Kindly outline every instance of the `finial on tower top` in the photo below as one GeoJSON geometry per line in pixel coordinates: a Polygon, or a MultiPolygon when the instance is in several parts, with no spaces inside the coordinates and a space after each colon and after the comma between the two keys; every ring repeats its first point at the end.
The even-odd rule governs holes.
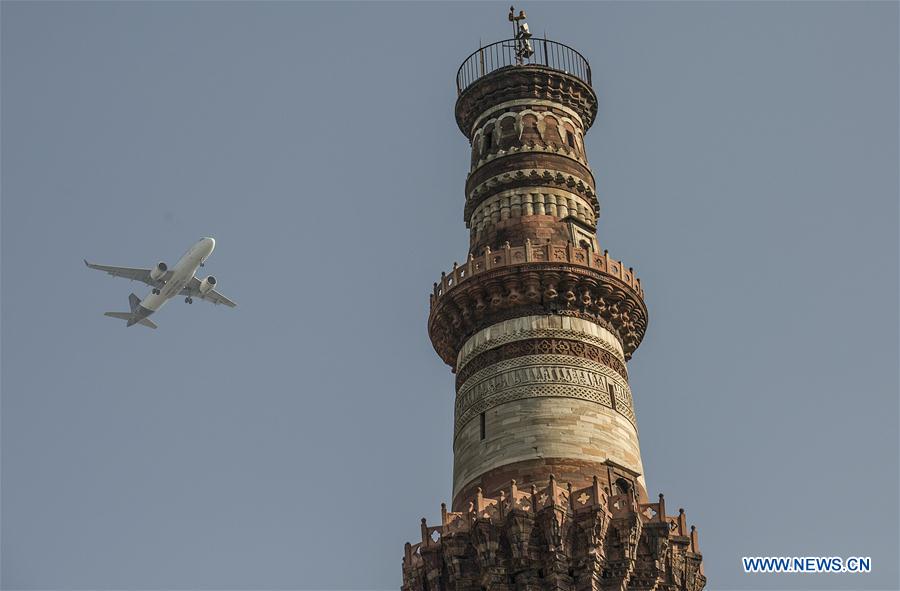
{"type": "Polygon", "coordinates": [[[534,50],[530,41],[531,35],[528,25],[525,21],[526,15],[524,10],[520,10],[518,15],[515,15],[515,11],[514,6],[510,6],[510,10],[508,15],[508,19],[513,25],[513,31],[515,42],[515,46],[516,60],[519,65],[523,64],[525,59],[529,58],[534,54],[534,50]]]}

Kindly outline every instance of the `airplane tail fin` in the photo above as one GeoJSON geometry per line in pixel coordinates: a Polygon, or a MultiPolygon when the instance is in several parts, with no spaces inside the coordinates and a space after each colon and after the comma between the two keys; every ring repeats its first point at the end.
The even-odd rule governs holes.
{"type": "Polygon", "coordinates": [[[132,293],[129,296],[129,303],[131,310],[132,314],[137,312],[139,304],[140,304],[141,300],[136,294],[132,293]]]}

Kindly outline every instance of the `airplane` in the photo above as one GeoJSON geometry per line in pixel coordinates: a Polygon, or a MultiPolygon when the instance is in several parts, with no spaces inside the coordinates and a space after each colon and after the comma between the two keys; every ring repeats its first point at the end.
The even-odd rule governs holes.
{"type": "Polygon", "coordinates": [[[151,293],[142,299],[133,293],[129,295],[130,312],[105,312],[105,316],[126,320],[128,327],[138,324],[154,329],[158,326],[147,317],[157,311],[170,299],[178,295],[184,295],[186,303],[191,304],[194,297],[233,308],[237,304],[215,290],[217,280],[211,275],[201,280],[194,276],[215,248],[215,240],[210,237],[204,237],[191,246],[171,270],[163,261],[151,269],[109,266],[90,263],[84,260],[87,267],[103,271],[113,276],[144,282],[152,288],[151,293]]]}

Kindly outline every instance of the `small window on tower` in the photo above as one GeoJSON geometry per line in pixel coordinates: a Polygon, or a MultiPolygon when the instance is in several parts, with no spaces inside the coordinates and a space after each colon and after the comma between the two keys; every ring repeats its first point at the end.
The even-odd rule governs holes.
{"type": "Polygon", "coordinates": [[[480,439],[483,440],[486,438],[486,416],[484,411],[480,415],[480,439]]]}
{"type": "Polygon", "coordinates": [[[492,137],[493,135],[491,129],[486,129],[484,133],[484,153],[488,153],[491,149],[492,145],[492,137]]]}
{"type": "Polygon", "coordinates": [[[566,130],[566,139],[567,143],[570,147],[574,149],[576,147],[575,142],[574,134],[570,131],[566,130]]]}

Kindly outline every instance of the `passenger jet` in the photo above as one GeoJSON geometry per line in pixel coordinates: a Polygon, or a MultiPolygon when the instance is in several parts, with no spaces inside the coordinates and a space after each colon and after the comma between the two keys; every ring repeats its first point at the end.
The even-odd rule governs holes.
{"type": "Polygon", "coordinates": [[[204,237],[192,246],[170,270],[165,262],[159,262],[153,269],[106,266],[84,262],[90,268],[104,271],[113,276],[144,282],[152,288],[151,293],[142,300],[134,293],[129,295],[130,312],[106,312],[105,316],[126,320],[128,327],[137,324],[156,329],[157,325],[147,318],[157,311],[170,299],[178,295],[185,296],[185,303],[192,304],[194,297],[235,308],[236,303],[216,291],[216,278],[210,275],[201,280],[195,276],[199,267],[203,267],[206,260],[214,250],[215,240],[210,237],[204,237]]]}

